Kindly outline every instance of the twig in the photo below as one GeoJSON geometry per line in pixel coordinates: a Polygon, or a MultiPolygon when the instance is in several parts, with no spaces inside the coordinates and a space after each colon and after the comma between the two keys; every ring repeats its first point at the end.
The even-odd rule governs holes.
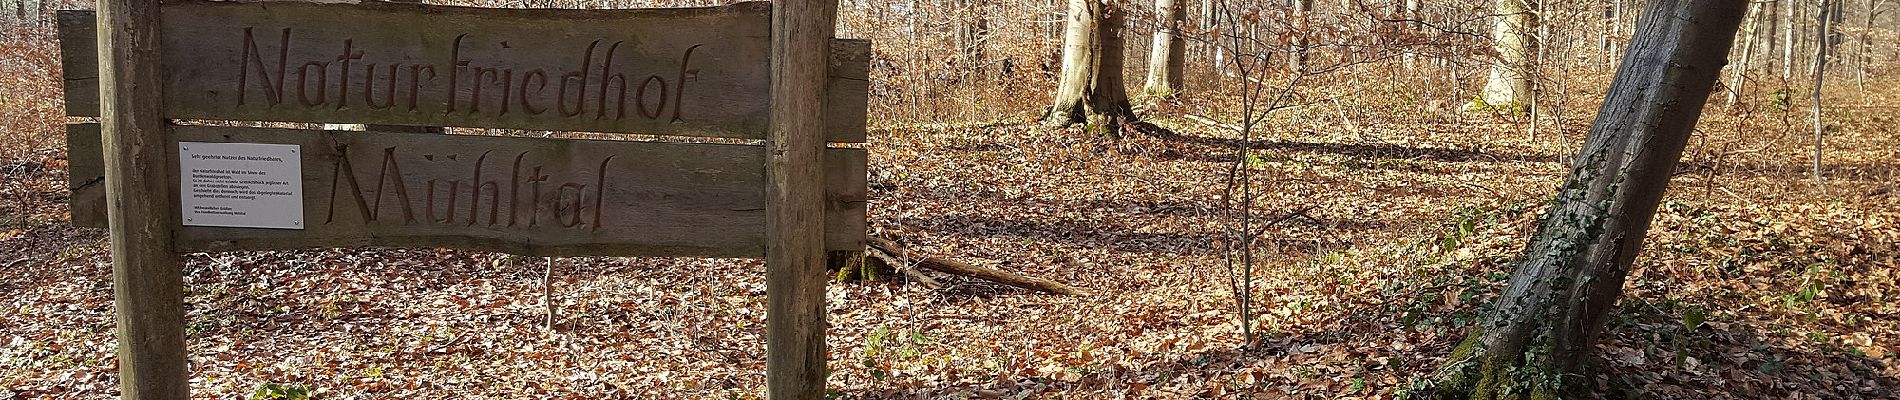
{"type": "Polygon", "coordinates": [[[552,302],[551,277],[555,263],[554,257],[546,257],[546,268],[543,275],[543,284],[542,291],[545,310],[545,318],[544,327],[550,330],[554,328],[555,314],[555,307],[552,302]]]}

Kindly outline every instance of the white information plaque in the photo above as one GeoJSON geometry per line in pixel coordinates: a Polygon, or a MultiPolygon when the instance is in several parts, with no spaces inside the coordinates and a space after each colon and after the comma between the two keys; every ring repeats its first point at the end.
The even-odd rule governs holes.
{"type": "Polygon", "coordinates": [[[250,228],[303,229],[304,215],[301,163],[298,144],[179,142],[180,191],[183,225],[190,226],[242,227],[250,228]]]}

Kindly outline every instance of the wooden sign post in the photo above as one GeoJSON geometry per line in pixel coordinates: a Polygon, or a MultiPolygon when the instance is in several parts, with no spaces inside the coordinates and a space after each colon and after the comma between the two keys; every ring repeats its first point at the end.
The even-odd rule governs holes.
{"type": "Polygon", "coordinates": [[[824,300],[825,272],[824,192],[803,182],[824,182],[826,170],[822,167],[826,105],[825,62],[835,27],[836,0],[777,0],[780,7],[772,17],[772,88],[769,171],[767,271],[768,391],[775,399],[822,399],[826,374],[824,300]]]}
{"type": "Polygon", "coordinates": [[[489,9],[381,2],[329,3],[180,0],[105,0],[94,12],[59,13],[68,116],[100,116],[102,123],[67,126],[74,224],[111,228],[123,396],[135,399],[182,399],[188,395],[180,252],[383,246],[455,248],[543,256],[765,257],[768,283],[768,391],[773,399],[820,399],[825,379],[823,268],[826,250],[861,250],[865,237],[866,155],[863,149],[828,148],[827,143],[864,141],[869,42],[834,39],[834,0],[741,3],[711,8],[616,10],[489,9]],[[447,126],[610,132],[764,140],[763,144],[562,140],[518,137],[174,125],[172,119],[447,126]]]}
{"type": "Polygon", "coordinates": [[[97,37],[98,92],[105,157],[104,174],[105,204],[112,260],[115,315],[122,399],[188,399],[188,368],[186,359],[182,264],[172,245],[177,221],[176,197],[162,194],[175,191],[163,172],[171,165],[168,128],[163,106],[165,73],[160,63],[160,5],[158,0],[102,0],[98,2],[97,37]]]}

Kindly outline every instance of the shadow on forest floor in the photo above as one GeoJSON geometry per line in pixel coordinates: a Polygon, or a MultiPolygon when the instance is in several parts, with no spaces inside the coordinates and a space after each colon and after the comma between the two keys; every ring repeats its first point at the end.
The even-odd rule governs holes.
{"type": "Polygon", "coordinates": [[[1134,130],[1148,136],[1164,140],[1196,144],[1229,147],[1247,146],[1253,149],[1332,154],[1365,159],[1401,159],[1451,162],[1558,162],[1558,157],[1549,155],[1502,153],[1482,150],[1418,147],[1377,143],[1326,143],[1266,140],[1243,141],[1239,139],[1219,138],[1181,134],[1148,122],[1134,122],[1134,130]]]}

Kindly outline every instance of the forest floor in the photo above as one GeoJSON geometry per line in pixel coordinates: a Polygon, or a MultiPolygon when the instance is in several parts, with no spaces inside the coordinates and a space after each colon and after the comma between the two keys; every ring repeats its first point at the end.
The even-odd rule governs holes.
{"type": "MultiPolygon", "coordinates": [[[[1252,157],[1238,158],[1233,135],[1180,117],[1182,107],[1164,107],[1149,119],[1169,131],[1113,139],[1081,129],[1046,129],[1030,125],[882,126],[871,134],[871,217],[877,234],[929,253],[1062,281],[1088,290],[1089,296],[1045,295],[949,276],[938,290],[896,280],[829,284],[830,387],[842,398],[1389,398],[1434,370],[1498,289],[1588,124],[1580,120],[1533,139],[1521,124],[1480,117],[1388,123],[1333,120],[1323,114],[1263,127],[1252,157]],[[1242,340],[1220,248],[1224,175],[1236,160],[1267,177],[1256,208],[1271,225],[1256,272],[1256,342],[1242,340]]],[[[552,260],[555,327],[544,329],[543,277],[548,259],[433,249],[338,249],[186,255],[188,338],[194,397],[225,398],[306,390],[322,398],[759,398],[764,388],[764,266],[758,260],[583,257],[552,260]]],[[[1828,116],[1832,124],[1824,188],[1809,182],[1805,111],[1710,112],[1693,140],[1594,362],[1605,394],[1634,398],[1900,398],[1900,186],[1900,84],[1885,81],[1863,96],[1844,86],[1828,116]]],[[[117,393],[110,270],[105,231],[70,227],[63,146],[50,131],[0,152],[0,358],[0,399],[109,398],[117,393]]]]}

